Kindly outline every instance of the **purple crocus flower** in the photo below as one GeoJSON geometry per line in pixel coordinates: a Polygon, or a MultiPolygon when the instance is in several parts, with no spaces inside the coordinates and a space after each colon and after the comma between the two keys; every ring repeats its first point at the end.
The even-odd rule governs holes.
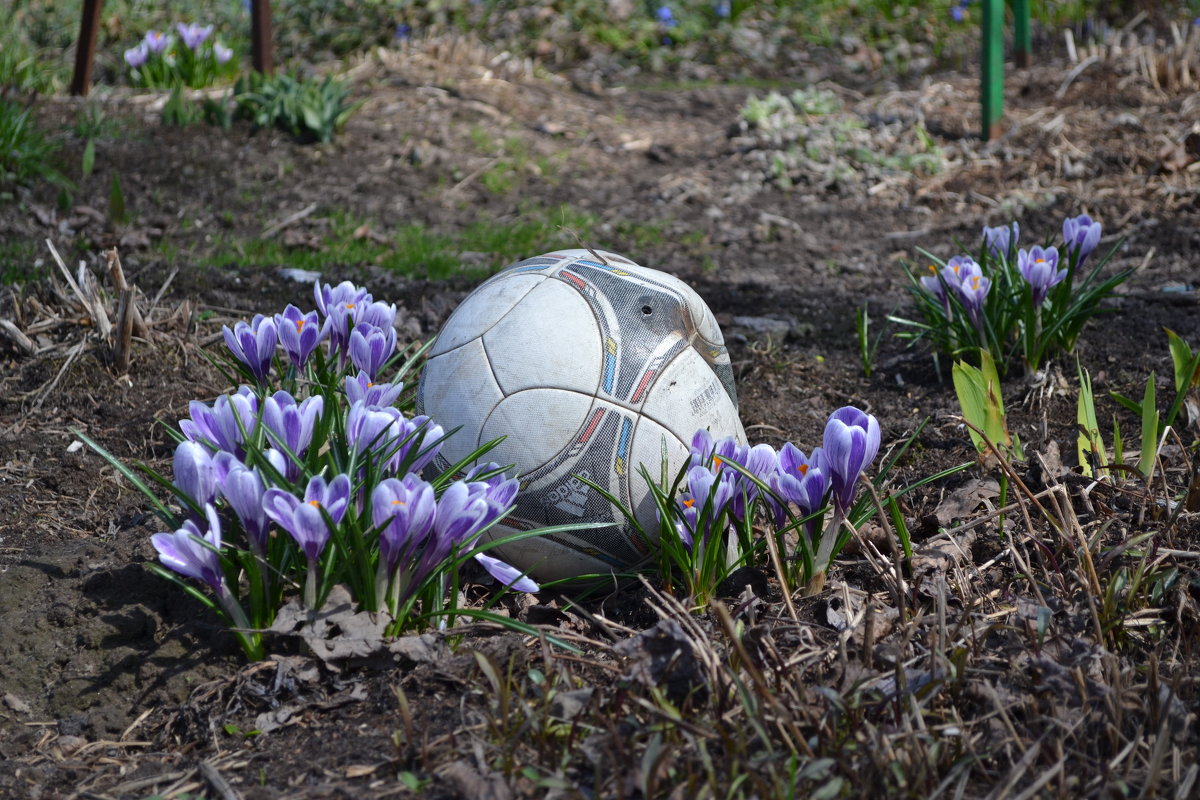
{"type": "MultiPolygon", "coordinates": [[[[746,446],[739,446],[733,460],[760,481],[769,485],[771,478],[778,469],[778,454],[769,444],[759,444],[752,447],[746,446]]],[[[761,493],[759,486],[742,472],[730,469],[730,473],[733,487],[733,495],[730,505],[730,511],[735,519],[742,521],[753,502],[761,493]]]]}
{"type": "MultiPolygon", "coordinates": [[[[829,472],[823,449],[817,446],[808,456],[788,441],[781,450],[779,456],[779,469],[772,482],[772,487],[784,500],[797,506],[803,516],[807,516],[821,508],[830,487],[829,472]]],[[[820,520],[812,520],[809,524],[810,534],[814,534],[820,520]]],[[[776,524],[782,525],[785,518],[782,513],[776,512],[776,524]]]]}
{"type": "Polygon", "coordinates": [[[310,356],[320,343],[328,336],[330,324],[327,319],[322,325],[316,311],[303,313],[296,306],[288,304],[283,313],[274,317],[279,342],[297,369],[302,369],[310,356]]]}
{"type": "Polygon", "coordinates": [[[394,405],[404,388],[404,383],[375,383],[367,373],[360,370],[356,376],[347,376],[344,381],[344,387],[347,400],[350,404],[361,403],[367,406],[385,407],[394,405]]]}
{"type": "Polygon", "coordinates": [[[171,37],[165,33],[154,30],[149,30],[145,36],[143,42],[151,53],[162,53],[171,43],[171,37]]]}
{"type": "Polygon", "coordinates": [[[128,66],[134,69],[142,67],[147,61],[149,54],[149,50],[146,42],[142,41],[135,47],[124,51],[124,59],[128,66]]]}
{"type": "Polygon", "coordinates": [[[394,328],[383,329],[361,322],[354,327],[349,340],[349,354],[351,360],[356,367],[374,378],[395,352],[396,336],[394,328]]]}
{"type": "Polygon", "coordinates": [[[358,322],[361,325],[367,325],[382,329],[386,331],[394,328],[397,312],[396,305],[378,301],[364,303],[358,322]]]}
{"type": "Polygon", "coordinates": [[[335,287],[325,284],[314,284],[314,297],[317,309],[330,323],[330,340],[332,349],[338,354],[343,365],[351,329],[361,318],[363,308],[372,303],[372,297],[366,289],[357,286],[348,281],[344,281],[335,287]]]}
{"type": "Polygon", "coordinates": [[[960,288],[963,282],[973,277],[982,275],[982,270],[978,263],[970,256],[960,255],[951,258],[941,272],[948,286],[956,290],[960,288]]]}
{"type": "Polygon", "coordinates": [[[287,476],[289,480],[295,480],[299,472],[299,465],[294,460],[302,459],[312,440],[316,423],[323,416],[324,402],[322,395],[313,395],[298,404],[293,396],[285,391],[279,391],[264,399],[262,406],[262,424],[265,429],[267,439],[289,457],[287,476]]]}
{"type": "Polygon", "coordinates": [[[983,237],[986,249],[993,259],[1006,258],[1011,248],[1016,246],[1019,239],[1019,223],[1015,220],[1008,225],[983,228],[983,237]]]}
{"type": "Polygon", "coordinates": [[[188,24],[178,23],[176,28],[184,44],[189,50],[196,51],[213,32],[213,25],[203,26],[193,23],[188,24]]]}
{"type": "Polygon", "coordinates": [[[711,435],[707,430],[701,429],[694,434],[690,449],[689,466],[707,466],[711,465],[714,470],[719,470],[723,463],[730,460],[741,463],[746,459],[742,453],[742,446],[731,436],[714,442],[711,435]]]}
{"type": "Polygon", "coordinates": [[[352,450],[359,455],[372,454],[382,455],[386,459],[390,459],[395,444],[403,438],[405,418],[398,409],[391,407],[375,407],[359,402],[351,405],[346,420],[346,439],[352,450]]]}
{"type": "Polygon", "coordinates": [[[213,54],[217,63],[221,65],[228,63],[232,58],[234,53],[232,49],[223,45],[221,42],[214,42],[213,47],[213,54]]]}
{"type": "Polygon", "coordinates": [[[828,467],[835,509],[843,515],[853,502],[858,477],[877,454],[881,439],[880,427],[875,417],[851,406],[846,406],[835,411],[828,420],[824,433],[823,444],[824,466],[828,467]]]}
{"type": "Polygon", "coordinates": [[[371,493],[372,518],[375,525],[380,527],[380,557],[385,562],[388,575],[394,574],[401,564],[411,561],[425,542],[432,530],[437,510],[436,500],[432,486],[411,472],[401,480],[391,478],[381,481],[371,493]]]}
{"type": "Polygon", "coordinates": [[[952,308],[950,299],[946,289],[947,285],[945,276],[940,277],[937,267],[931,264],[929,268],[931,275],[919,278],[921,285],[941,303],[946,318],[950,319],[952,315],[952,308]]]}
{"type": "Polygon", "coordinates": [[[982,313],[984,304],[991,285],[990,279],[978,274],[972,274],[964,280],[957,290],[957,294],[973,324],[981,331],[983,320],[982,313]]]}
{"type": "Polygon", "coordinates": [[[508,512],[514,503],[520,484],[516,478],[508,478],[500,471],[485,479],[475,480],[475,476],[499,470],[501,466],[493,461],[473,468],[463,477],[472,492],[481,493],[489,505],[489,516],[485,524],[490,524],[508,512]]]}
{"type": "Polygon", "coordinates": [[[1050,289],[1066,278],[1067,268],[1058,269],[1059,255],[1055,247],[1043,248],[1035,245],[1028,252],[1022,248],[1018,253],[1018,268],[1022,276],[1031,286],[1033,307],[1040,308],[1050,289]]]}
{"type": "Polygon", "coordinates": [[[406,469],[413,472],[420,472],[439,453],[444,437],[443,428],[434,423],[426,416],[418,416],[408,420],[398,409],[391,407],[373,407],[354,402],[348,413],[346,423],[346,435],[351,448],[360,455],[368,453],[383,459],[386,469],[397,471],[410,459],[406,469]]]}
{"type": "Polygon", "coordinates": [[[338,306],[348,306],[352,307],[373,302],[371,294],[365,288],[359,287],[349,281],[344,281],[333,287],[327,284],[314,283],[314,299],[318,311],[325,317],[330,317],[338,306]]]}
{"type": "Polygon", "coordinates": [[[208,504],[205,508],[205,516],[209,527],[203,531],[196,522],[190,519],[184,522],[181,528],[173,532],[163,532],[152,535],[151,541],[159,555],[160,562],[165,566],[182,575],[200,580],[209,586],[222,599],[228,594],[219,554],[222,545],[220,522],[215,508],[208,504]]]}
{"type": "Polygon", "coordinates": [[[493,514],[485,492],[481,491],[462,481],[457,481],[446,489],[439,501],[434,529],[443,544],[456,545],[470,544],[487,525],[493,514]]]}
{"type": "Polygon", "coordinates": [[[714,7],[714,10],[717,16],[722,19],[728,19],[731,15],[732,9],[730,0],[719,0],[714,7]]]}
{"type": "Polygon", "coordinates": [[[266,485],[259,471],[245,466],[230,453],[220,452],[213,459],[214,471],[221,494],[239,519],[252,549],[260,555],[265,555],[268,541],[269,521],[264,506],[266,485]]]}
{"type": "Polygon", "coordinates": [[[300,546],[311,568],[315,565],[331,534],[321,510],[327,514],[334,525],[340,523],[348,508],[351,485],[348,475],[340,474],[327,483],[319,474],[308,481],[303,502],[287,491],[276,488],[267,489],[264,498],[264,511],[270,519],[290,534],[300,546]]]}
{"type": "Polygon", "coordinates": [[[1082,264],[1087,257],[1099,244],[1102,228],[1101,223],[1094,221],[1087,213],[1063,221],[1063,237],[1066,244],[1066,254],[1070,257],[1077,257],[1077,264],[1082,264]]]}
{"type": "MultiPolygon", "coordinates": [[[[174,485],[200,508],[212,502],[216,494],[217,485],[212,456],[207,447],[194,441],[186,440],[179,443],[175,451],[173,462],[174,485]]],[[[196,512],[190,512],[190,516],[197,516],[196,512]]]]}
{"type": "Polygon", "coordinates": [[[258,424],[258,399],[248,386],[242,386],[233,394],[219,395],[211,408],[202,402],[193,401],[189,404],[190,418],[179,422],[180,430],[188,440],[210,444],[213,448],[232,453],[240,459],[245,455],[243,446],[247,437],[252,437],[258,424]]]}
{"type": "Polygon", "coordinates": [[[953,257],[939,270],[932,264],[929,269],[935,274],[920,279],[922,286],[941,301],[947,319],[952,316],[952,308],[950,298],[946,291],[948,287],[957,296],[962,297],[961,289],[963,282],[982,275],[981,267],[969,256],[962,255],[953,257]]]}
{"type": "Polygon", "coordinates": [[[231,331],[228,326],[223,326],[222,332],[227,346],[236,358],[248,367],[257,381],[264,382],[270,370],[277,341],[277,331],[274,319],[257,313],[250,324],[240,320],[231,331]]]}
{"type": "Polygon", "coordinates": [[[667,6],[660,6],[656,12],[656,19],[661,26],[668,29],[676,27],[678,23],[674,17],[671,9],[667,6]]]}
{"type": "Polygon", "coordinates": [[[727,471],[723,474],[701,465],[690,467],[686,475],[686,491],[675,501],[683,519],[675,525],[683,542],[691,549],[697,539],[707,541],[713,531],[713,526],[719,519],[734,498],[733,471],[727,471]]]}

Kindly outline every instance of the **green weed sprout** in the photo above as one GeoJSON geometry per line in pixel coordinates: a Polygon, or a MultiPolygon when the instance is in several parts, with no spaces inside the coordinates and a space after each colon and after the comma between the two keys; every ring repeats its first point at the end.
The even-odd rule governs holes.
{"type": "Polygon", "coordinates": [[[989,352],[985,350],[980,353],[981,364],[978,368],[965,362],[957,362],[952,369],[952,377],[959,403],[973,443],[981,455],[987,452],[989,443],[1006,455],[1018,459],[1024,459],[1023,450],[1019,439],[1011,434],[1009,430],[996,366],[989,352]]]}
{"type": "Polygon", "coordinates": [[[255,73],[250,76],[239,79],[234,89],[235,116],[248,120],[257,128],[278,127],[301,141],[329,142],[362,103],[348,101],[349,91],[345,83],[327,76],[319,81],[315,79],[302,79],[283,73],[270,76],[255,73]]]}
{"type": "Polygon", "coordinates": [[[896,335],[914,341],[927,339],[934,349],[957,358],[976,350],[990,351],[1002,376],[1018,360],[1031,370],[1037,370],[1044,360],[1063,352],[1071,352],[1084,326],[1093,317],[1106,310],[1100,305],[1133,272],[1129,268],[1105,278],[1101,274],[1120,242],[1085,271],[1083,267],[1100,242],[1101,226],[1086,214],[1064,220],[1062,246],[1038,246],[1018,250],[1019,224],[984,229],[978,256],[958,255],[945,262],[925,251],[920,252],[931,260],[929,275],[918,278],[907,265],[904,269],[921,319],[889,318],[906,327],[896,335]]]}
{"type": "Polygon", "coordinates": [[[503,585],[517,591],[538,591],[537,584],[486,551],[504,542],[553,530],[529,531],[484,543],[483,534],[512,508],[519,485],[496,464],[476,465],[493,443],[488,443],[433,477],[427,472],[448,434],[428,416],[409,417],[403,381],[423,355],[425,347],[396,348],[395,305],[374,301],[367,290],[346,283],[313,287],[317,310],[304,312],[291,305],[274,317],[259,316],[223,329],[228,355],[217,363],[235,388],[209,404],[194,400],[172,436],[178,441],[170,480],[141,463],[134,470],[79,434],[148,497],[167,529],[151,537],[161,562],[151,567],[226,619],[250,660],[263,657],[262,635],[289,596],[301,595],[305,608],[319,609],[335,585],[345,585],[360,609],[388,614],[390,635],[459,615],[488,616],[486,611],[457,609],[459,566],[472,558],[503,585]],[[160,500],[156,489],[169,493],[169,501],[160,500]]]}
{"type": "Polygon", "coordinates": [[[865,304],[855,312],[856,336],[860,360],[865,377],[870,378],[874,370],[874,362],[883,333],[879,331],[872,340],[869,334],[870,320],[869,307],[865,304]]]}

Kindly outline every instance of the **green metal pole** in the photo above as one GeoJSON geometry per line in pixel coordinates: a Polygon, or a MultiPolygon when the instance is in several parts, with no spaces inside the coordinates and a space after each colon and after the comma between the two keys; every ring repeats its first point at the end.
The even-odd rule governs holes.
{"type": "Polygon", "coordinates": [[[1012,8],[1014,19],[1014,60],[1016,67],[1022,69],[1030,67],[1032,63],[1030,24],[1030,7],[1029,0],[1012,0],[1012,8]]]}
{"type": "Polygon", "coordinates": [[[981,69],[982,137],[985,141],[997,138],[1001,133],[1000,123],[1003,101],[1003,71],[1004,49],[1003,23],[1004,19],[1004,0],[983,0],[982,27],[982,64],[981,69]]]}

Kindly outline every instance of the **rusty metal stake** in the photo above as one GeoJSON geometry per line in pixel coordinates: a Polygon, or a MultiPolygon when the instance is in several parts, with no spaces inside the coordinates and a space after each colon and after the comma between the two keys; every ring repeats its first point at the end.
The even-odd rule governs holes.
{"type": "Polygon", "coordinates": [[[103,0],[84,0],[79,35],[76,46],[76,58],[70,93],[79,96],[86,96],[89,92],[96,46],[96,40],[103,0]]]}

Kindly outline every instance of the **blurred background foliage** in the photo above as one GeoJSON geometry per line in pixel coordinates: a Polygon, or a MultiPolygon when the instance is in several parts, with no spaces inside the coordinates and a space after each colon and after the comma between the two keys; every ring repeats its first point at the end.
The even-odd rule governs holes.
{"type": "MultiPolygon", "coordinates": [[[[883,64],[902,74],[950,64],[973,53],[977,46],[980,0],[575,0],[291,0],[274,3],[277,63],[302,70],[402,39],[471,32],[498,49],[536,58],[556,70],[601,63],[606,72],[631,77],[668,71],[672,66],[712,64],[747,79],[782,75],[798,61],[796,54],[813,46],[873,50],[883,64]]],[[[9,11],[0,22],[0,92],[61,92],[69,81],[82,0],[9,0],[9,11]]],[[[168,4],[146,0],[108,0],[104,4],[95,71],[96,84],[122,85],[126,74],[121,54],[151,29],[172,30],[178,21],[208,24],[241,55],[249,52],[249,0],[177,0],[168,4]]],[[[1140,12],[1178,21],[1200,17],[1200,0],[1032,0],[1032,12],[1043,42],[1058,44],[1060,28],[1073,25],[1079,40],[1102,36],[1106,27],[1121,25],[1140,12]]]]}

